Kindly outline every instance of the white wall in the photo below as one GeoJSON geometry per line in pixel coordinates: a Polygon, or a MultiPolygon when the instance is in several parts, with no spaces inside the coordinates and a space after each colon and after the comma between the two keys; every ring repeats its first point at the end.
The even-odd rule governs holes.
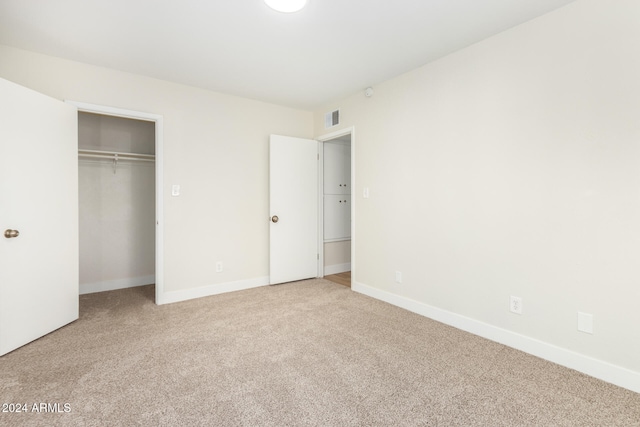
{"type": "MultiPolygon", "coordinates": [[[[112,159],[79,158],[79,204],[80,294],[155,283],[155,162],[119,160],[114,170],[112,159]]],[[[82,149],[150,154],[155,154],[155,123],[86,113],[80,113],[78,119],[78,146],[82,149]]]]}
{"type": "Polygon", "coordinates": [[[150,121],[130,119],[90,113],[80,112],[78,116],[78,144],[80,148],[90,150],[97,150],[121,152],[130,152],[142,154],[155,154],[155,123],[150,121]]]}
{"type": "Polygon", "coordinates": [[[328,275],[351,271],[351,240],[346,240],[344,241],[328,242],[324,244],[324,276],[328,275]]]}
{"type": "Polygon", "coordinates": [[[240,287],[268,283],[269,266],[268,247],[268,138],[271,133],[309,138],[313,136],[313,113],[221,94],[191,87],[37,54],[0,45],[0,76],[53,97],[162,115],[164,119],[164,275],[164,286],[169,295],[167,301],[182,299],[240,287]],[[170,197],[171,184],[181,184],[181,197],[170,197]],[[215,273],[215,261],[224,262],[224,272],[215,273]]]}
{"type": "Polygon", "coordinates": [[[319,109],[315,115],[316,135],[322,135],[323,113],[340,107],[343,126],[356,126],[355,251],[354,288],[387,300],[640,391],[640,106],[640,3],[635,0],[581,0],[401,76],[374,86],[375,95],[368,99],[361,93],[319,109]],[[594,315],[594,334],[577,332],[577,311],[594,315]],[[508,312],[509,295],[523,298],[523,315],[508,312]],[[402,271],[403,284],[395,283],[394,271],[402,271]],[[362,199],[363,187],[370,187],[370,199],[362,199]]]}

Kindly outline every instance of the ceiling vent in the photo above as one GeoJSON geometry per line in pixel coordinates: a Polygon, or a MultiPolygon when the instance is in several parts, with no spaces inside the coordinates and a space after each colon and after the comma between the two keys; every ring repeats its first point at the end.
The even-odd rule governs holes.
{"type": "Polygon", "coordinates": [[[340,114],[339,110],[336,110],[331,112],[325,113],[325,129],[328,128],[338,125],[339,125],[340,121],[340,114]]]}

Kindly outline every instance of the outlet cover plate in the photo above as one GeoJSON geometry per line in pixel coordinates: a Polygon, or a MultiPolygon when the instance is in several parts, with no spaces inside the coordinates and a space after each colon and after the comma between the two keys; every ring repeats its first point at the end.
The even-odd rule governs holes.
{"type": "Polygon", "coordinates": [[[522,298],[515,296],[510,296],[510,311],[516,314],[522,314],[522,298]]]}

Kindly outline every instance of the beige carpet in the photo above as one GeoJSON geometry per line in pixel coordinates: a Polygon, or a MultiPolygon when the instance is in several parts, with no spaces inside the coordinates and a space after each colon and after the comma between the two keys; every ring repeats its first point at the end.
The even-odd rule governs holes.
{"type": "Polygon", "coordinates": [[[80,296],[81,320],[0,358],[0,403],[27,403],[28,413],[0,413],[1,426],[312,426],[640,426],[640,395],[608,384],[361,295],[345,287],[321,279],[266,287],[162,306],[153,304],[153,286],[80,296]],[[31,413],[34,403],[58,404],[62,412],[66,403],[70,413],[31,413]]]}

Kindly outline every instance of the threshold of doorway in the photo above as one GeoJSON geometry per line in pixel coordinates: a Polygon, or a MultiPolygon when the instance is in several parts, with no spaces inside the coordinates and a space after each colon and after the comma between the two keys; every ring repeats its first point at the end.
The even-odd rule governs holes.
{"type": "Polygon", "coordinates": [[[336,274],[325,276],[324,275],[324,279],[328,280],[335,283],[348,287],[351,287],[351,271],[346,271],[348,272],[344,272],[336,274]]]}

